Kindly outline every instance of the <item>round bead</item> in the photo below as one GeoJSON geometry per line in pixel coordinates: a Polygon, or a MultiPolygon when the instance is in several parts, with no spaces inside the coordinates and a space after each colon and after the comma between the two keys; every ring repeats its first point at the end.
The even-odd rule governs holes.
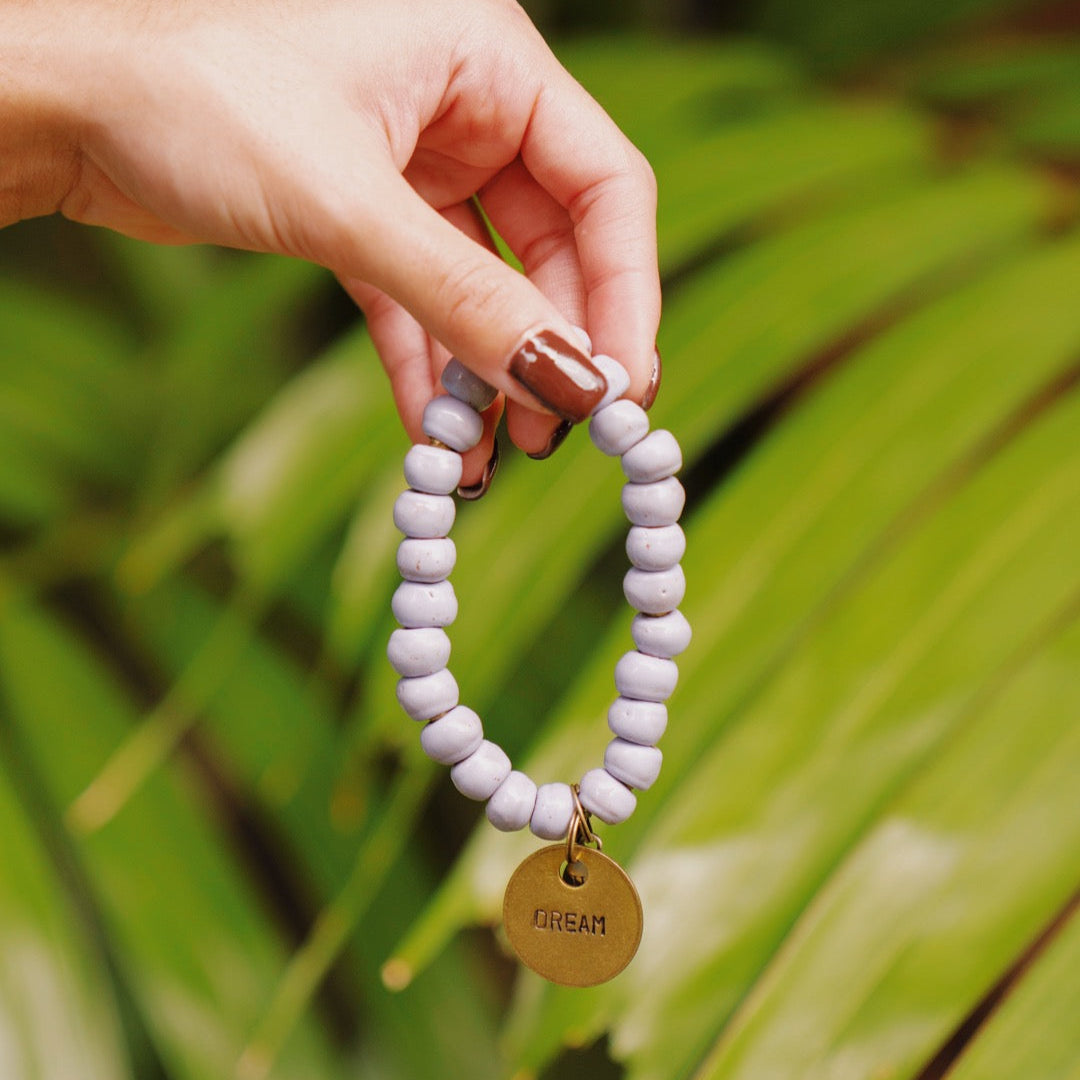
{"type": "Polygon", "coordinates": [[[455,787],[468,798],[480,801],[489,799],[507,778],[511,771],[511,762],[506,753],[497,745],[487,740],[483,740],[473,753],[451,768],[451,779],[455,787]]]}
{"type": "Polygon", "coordinates": [[[594,415],[621,397],[630,387],[630,375],[618,361],[611,357],[603,354],[598,354],[591,357],[592,364],[600,370],[605,379],[608,388],[603,397],[592,411],[594,415]]]}
{"type": "Polygon", "coordinates": [[[635,616],[630,631],[638,651],[651,656],[669,659],[683,652],[690,643],[692,636],[690,624],[679,610],[674,610],[658,616],[640,614],[635,616]]]}
{"type": "Polygon", "coordinates": [[[397,566],[400,574],[406,581],[429,583],[441,581],[448,577],[456,562],[456,546],[450,538],[428,539],[405,538],[399,545],[397,552],[397,566]]]}
{"type": "Polygon", "coordinates": [[[448,496],[432,494],[409,490],[399,494],[394,506],[393,516],[396,527],[408,537],[425,539],[445,537],[452,527],[456,513],[454,500],[448,496]]]}
{"type": "Polygon", "coordinates": [[[623,584],[624,594],[630,606],[638,611],[652,615],[661,615],[676,609],[685,595],[686,583],[685,576],[681,566],[677,565],[669,569],[653,572],[632,568],[625,574],[623,584]]]}
{"type": "Polygon", "coordinates": [[[564,783],[548,783],[539,786],[530,823],[531,831],[541,839],[554,840],[565,838],[568,832],[571,818],[574,812],[574,799],[570,787],[564,783]]]}
{"type": "Polygon", "coordinates": [[[390,636],[387,648],[388,657],[393,668],[401,676],[411,678],[430,675],[446,667],[451,651],[451,642],[445,631],[439,628],[395,629],[390,636]]]}
{"type": "Polygon", "coordinates": [[[634,526],[629,530],[626,541],[626,552],[632,564],[639,569],[650,571],[666,570],[679,563],[685,553],[686,541],[684,532],[678,524],[650,528],[641,526],[634,526]]]}
{"type": "Polygon", "coordinates": [[[622,739],[642,745],[649,746],[654,745],[662,737],[667,725],[667,709],[664,703],[629,699],[618,696],[608,710],[608,724],[611,731],[622,739]]]}
{"type": "Polygon", "coordinates": [[[579,795],[583,808],[610,825],[615,825],[627,819],[636,807],[636,797],[629,789],[604,769],[592,769],[582,777],[579,787],[579,795]]]}
{"type": "Polygon", "coordinates": [[[626,479],[636,484],[650,484],[676,473],[683,467],[683,452],[671,432],[662,429],[650,433],[622,456],[622,470],[626,475],[626,479]]]}
{"type": "Polygon", "coordinates": [[[405,712],[413,719],[419,721],[427,721],[444,713],[455,707],[459,702],[459,688],[454,677],[448,669],[444,668],[429,675],[399,679],[396,690],[398,700],[405,712]]]}
{"type": "Polygon", "coordinates": [[[661,429],[652,432],[622,455],[621,463],[625,474],[630,481],[637,483],[648,483],[658,481],[674,474],[682,467],[682,450],[671,431],[661,429]]]}
{"type": "MultiPolygon", "coordinates": [[[[432,399],[424,409],[423,430],[437,445],[412,446],[405,459],[405,476],[410,487],[394,504],[394,522],[405,535],[396,557],[403,581],[393,596],[392,609],[403,628],[392,633],[386,652],[400,677],[397,688],[398,701],[409,716],[425,723],[420,738],[425,754],[450,767],[453,784],[468,798],[488,801],[486,814],[495,827],[508,832],[529,824],[535,835],[552,840],[564,839],[574,818],[575,796],[568,784],[551,782],[538,788],[526,774],[512,770],[510,759],[500,747],[485,738],[478,714],[459,703],[458,685],[447,668],[451,643],[442,628],[456,619],[458,604],[448,577],[456,562],[456,547],[447,536],[457,512],[451,493],[460,486],[463,453],[477,445],[485,430],[481,413],[497,399],[497,390],[452,358],[441,376],[447,395],[432,399]]],[[[625,597],[639,612],[631,629],[637,650],[624,654],[615,666],[615,682],[619,695],[608,711],[608,724],[615,736],[605,752],[604,767],[586,772],[579,789],[582,808],[610,825],[627,819],[637,804],[632,788],[647,789],[657,777],[663,757],[655,745],[668,724],[665,702],[678,684],[678,667],[671,658],[685,649],[691,638],[690,626],[677,607],[686,590],[681,562],[687,543],[678,523],[687,495],[674,475],[682,466],[682,453],[672,433],[662,429],[650,434],[647,414],[637,403],[621,399],[631,385],[628,373],[615,359],[601,354],[592,358],[608,386],[590,421],[590,438],[605,455],[619,455],[628,482],[622,490],[622,505],[632,525],[625,546],[633,567],[624,576],[625,597]]],[[[587,351],[592,352],[587,333],[577,330],[587,351]]]]}
{"type": "Polygon", "coordinates": [[[662,763],[662,752],[654,746],[647,746],[618,738],[610,742],[605,753],[604,768],[616,779],[632,788],[645,790],[652,786],[659,774],[662,763]]]}
{"type": "Polygon", "coordinates": [[[529,824],[533,812],[537,794],[537,786],[527,775],[518,771],[512,771],[490,798],[486,807],[486,816],[495,828],[507,832],[519,830],[529,824]]]}
{"type": "Polygon", "coordinates": [[[475,752],[483,741],[483,731],[479,716],[467,706],[458,705],[425,726],[421,733],[421,744],[426,756],[441,764],[455,765],[475,752]]]}
{"type": "Polygon", "coordinates": [[[422,426],[425,434],[456,451],[463,452],[469,450],[479,442],[483,432],[483,419],[473,408],[454,397],[444,395],[433,398],[424,409],[422,426]]]}
{"type": "Polygon", "coordinates": [[[391,604],[393,613],[398,622],[405,628],[444,627],[453,623],[457,615],[458,605],[453,587],[449,581],[441,581],[434,583],[421,583],[406,581],[400,584],[393,595],[391,604]]]}
{"type": "Polygon", "coordinates": [[[426,493],[448,495],[454,491],[460,483],[463,469],[461,456],[451,450],[429,445],[418,444],[411,447],[404,458],[404,473],[406,481],[412,489],[426,493]]]}
{"type": "Polygon", "coordinates": [[[681,515],[685,502],[685,491],[679,481],[672,476],[656,482],[641,484],[631,482],[624,485],[622,492],[622,504],[627,517],[635,525],[650,527],[664,526],[676,523],[681,515]]]}
{"type": "Polygon", "coordinates": [[[599,411],[590,419],[589,430],[590,438],[600,451],[609,456],[620,456],[646,436],[649,430],[648,416],[640,406],[630,400],[617,400],[599,411]]]}
{"type": "Polygon", "coordinates": [[[441,375],[441,384],[451,396],[467,405],[479,414],[492,404],[497,395],[497,390],[466,367],[457,358],[451,358],[441,375]]]}
{"type": "Polygon", "coordinates": [[[644,701],[663,702],[673,694],[678,678],[678,668],[673,660],[654,657],[635,651],[624,653],[615,666],[615,684],[621,696],[644,701]]]}

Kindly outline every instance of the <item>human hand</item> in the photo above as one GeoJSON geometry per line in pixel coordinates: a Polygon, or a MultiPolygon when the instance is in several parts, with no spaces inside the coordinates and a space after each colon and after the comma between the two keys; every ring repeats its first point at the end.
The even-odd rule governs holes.
{"type": "MultiPolygon", "coordinates": [[[[451,352],[505,395],[509,436],[524,450],[543,453],[562,419],[582,420],[604,389],[571,327],[586,326],[597,350],[619,358],[631,374],[630,396],[642,400],[653,376],[660,303],[655,247],[655,190],[650,168],[598,106],[559,65],[521,9],[510,0],[328,0],[152,2],[148,0],[40,0],[0,15],[21,24],[23,48],[47,81],[50,124],[60,148],[49,209],[151,241],[212,243],[303,257],[331,268],[364,310],[409,436],[422,440],[421,413],[451,352]],[[559,364],[520,370],[521,344],[543,331],[561,341],[559,364]],[[522,262],[522,276],[494,254],[472,196],[522,262]]],[[[465,483],[475,482],[488,459],[501,401],[491,408],[483,442],[466,457],[465,483]]]]}

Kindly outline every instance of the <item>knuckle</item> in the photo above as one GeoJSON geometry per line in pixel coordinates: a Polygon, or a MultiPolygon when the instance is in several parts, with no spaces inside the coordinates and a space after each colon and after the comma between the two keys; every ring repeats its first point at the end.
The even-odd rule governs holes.
{"type": "Polygon", "coordinates": [[[534,273],[565,249],[569,241],[568,229],[562,228],[549,228],[530,238],[519,253],[519,258],[527,273],[534,273]]]}
{"type": "Polygon", "coordinates": [[[658,187],[656,173],[651,163],[641,151],[634,147],[633,152],[639,179],[639,183],[646,192],[655,200],[658,187]]]}
{"type": "Polygon", "coordinates": [[[474,336],[478,324],[496,320],[504,302],[498,276],[481,263],[469,262],[452,265],[444,269],[435,283],[435,295],[438,307],[443,313],[447,344],[462,341],[474,336]]]}
{"type": "Polygon", "coordinates": [[[657,193],[657,181],[655,172],[651,164],[644,154],[636,146],[628,142],[626,148],[626,163],[625,176],[633,190],[637,192],[643,201],[650,201],[655,202],[657,193]]]}

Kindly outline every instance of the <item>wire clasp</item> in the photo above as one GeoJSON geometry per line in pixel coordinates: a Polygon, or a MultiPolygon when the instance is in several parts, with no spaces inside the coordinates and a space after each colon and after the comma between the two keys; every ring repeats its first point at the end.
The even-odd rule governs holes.
{"type": "Polygon", "coordinates": [[[576,887],[583,885],[588,879],[588,869],[582,860],[577,857],[577,848],[594,846],[597,851],[602,851],[602,839],[592,830],[591,817],[581,804],[578,785],[574,783],[571,787],[574,803],[574,808],[568,828],[566,843],[566,861],[561,873],[563,880],[569,885],[576,887]]]}

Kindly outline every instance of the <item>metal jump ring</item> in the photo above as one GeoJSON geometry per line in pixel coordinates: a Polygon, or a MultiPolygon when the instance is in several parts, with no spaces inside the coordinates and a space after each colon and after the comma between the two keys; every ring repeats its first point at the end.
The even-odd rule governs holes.
{"type": "Polygon", "coordinates": [[[575,859],[575,847],[584,846],[594,845],[598,851],[602,850],[602,840],[591,828],[590,815],[583,807],[580,801],[578,785],[574,783],[571,788],[574,804],[574,808],[567,834],[567,863],[573,863],[575,859]]]}

